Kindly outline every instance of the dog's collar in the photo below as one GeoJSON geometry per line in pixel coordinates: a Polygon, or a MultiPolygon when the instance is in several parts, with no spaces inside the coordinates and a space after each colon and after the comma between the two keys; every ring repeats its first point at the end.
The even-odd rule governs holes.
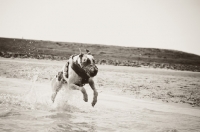
{"type": "Polygon", "coordinates": [[[82,78],[82,84],[84,84],[88,83],[88,81],[90,77],[85,71],[85,70],[81,68],[81,67],[77,62],[76,60],[76,62],[72,61],[72,63],[71,67],[76,73],[76,74],[82,78]]]}

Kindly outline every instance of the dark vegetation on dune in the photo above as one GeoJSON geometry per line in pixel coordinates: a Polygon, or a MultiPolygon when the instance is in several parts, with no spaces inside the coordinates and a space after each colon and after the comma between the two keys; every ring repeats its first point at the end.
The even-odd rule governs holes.
{"type": "Polygon", "coordinates": [[[145,48],[129,47],[115,46],[111,46],[96,44],[88,44],[68,42],[57,42],[51,41],[33,40],[27,39],[5,38],[0,38],[0,56],[3,57],[9,58],[13,57],[24,58],[49,59],[56,60],[65,60],[69,58],[73,54],[79,54],[79,48],[83,50],[88,49],[92,52],[96,60],[96,63],[101,64],[117,65],[121,66],[146,67],[160,68],[180,70],[195,71],[200,72],[200,56],[180,51],[170,50],[165,49],[145,48]]]}

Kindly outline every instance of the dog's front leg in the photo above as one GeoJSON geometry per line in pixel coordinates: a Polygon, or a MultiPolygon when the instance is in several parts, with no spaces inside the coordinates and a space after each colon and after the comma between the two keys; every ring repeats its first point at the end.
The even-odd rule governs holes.
{"type": "Polygon", "coordinates": [[[88,96],[86,91],[84,87],[80,87],[74,84],[69,84],[69,88],[73,89],[74,90],[80,90],[83,94],[83,100],[86,102],[88,102],[88,96]]]}
{"type": "Polygon", "coordinates": [[[89,79],[89,84],[92,89],[94,93],[92,104],[93,108],[94,107],[95,103],[96,105],[98,93],[95,87],[95,84],[92,78],[89,79]]]}

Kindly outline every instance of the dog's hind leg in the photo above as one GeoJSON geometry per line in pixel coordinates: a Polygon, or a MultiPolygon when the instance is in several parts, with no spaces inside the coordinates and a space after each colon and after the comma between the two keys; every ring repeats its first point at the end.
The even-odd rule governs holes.
{"type": "Polygon", "coordinates": [[[80,86],[82,87],[80,87],[74,84],[69,84],[69,88],[70,88],[74,90],[80,90],[82,92],[83,96],[83,100],[86,102],[88,102],[88,96],[86,91],[84,87],[80,86]]]}
{"type": "Polygon", "coordinates": [[[54,78],[53,79],[51,84],[52,88],[52,92],[51,99],[53,103],[55,101],[55,97],[56,97],[58,91],[61,89],[62,85],[61,81],[58,81],[56,77],[54,78]]]}
{"type": "Polygon", "coordinates": [[[54,103],[56,95],[57,95],[57,92],[55,92],[51,95],[51,99],[53,103],[54,103]]]}
{"type": "Polygon", "coordinates": [[[55,98],[58,92],[61,88],[64,82],[62,78],[62,72],[58,72],[58,76],[57,74],[56,77],[53,78],[51,83],[52,91],[53,92],[51,96],[52,103],[53,102],[55,101],[55,98]]]}

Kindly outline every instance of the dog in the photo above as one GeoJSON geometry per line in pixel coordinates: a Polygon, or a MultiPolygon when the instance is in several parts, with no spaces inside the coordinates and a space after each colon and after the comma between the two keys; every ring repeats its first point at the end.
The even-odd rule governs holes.
{"type": "Polygon", "coordinates": [[[92,105],[94,108],[94,106],[97,102],[97,98],[98,94],[93,78],[97,75],[98,71],[98,69],[96,65],[95,64],[95,60],[93,56],[91,54],[89,50],[86,50],[86,53],[82,53],[80,50],[80,54],[76,55],[72,55],[64,66],[63,65],[62,71],[58,72],[58,74],[52,79],[51,84],[52,90],[52,94],[51,98],[52,102],[54,102],[57,94],[62,87],[63,85],[68,86],[69,89],[78,90],[79,90],[82,92],[83,96],[83,100],[86,102],[88,102],[88,96],[86,91],[84,87],[82,87],[86,84],[89,84],[92,89],[94,94],[93,97],[92,105]]]}

